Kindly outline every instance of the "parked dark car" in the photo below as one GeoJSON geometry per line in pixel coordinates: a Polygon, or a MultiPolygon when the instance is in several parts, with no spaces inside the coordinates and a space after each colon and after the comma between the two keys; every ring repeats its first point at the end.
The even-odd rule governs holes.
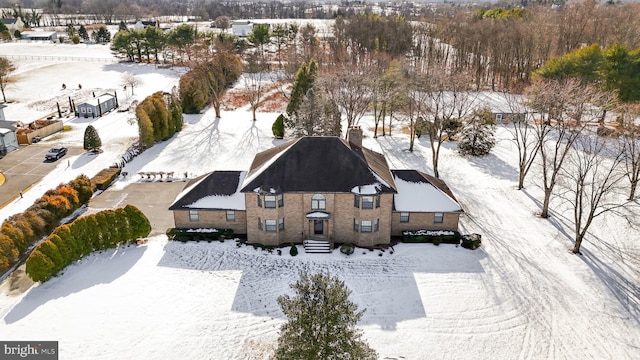
{"type": "Polygon", "coordinates": [[[54,161],[57,160],[67,154],[68,149],[65,147],[59,147],[57,148],[52,148],[46,153],[45,158],[46,160],[50,160],[54,161]]]}

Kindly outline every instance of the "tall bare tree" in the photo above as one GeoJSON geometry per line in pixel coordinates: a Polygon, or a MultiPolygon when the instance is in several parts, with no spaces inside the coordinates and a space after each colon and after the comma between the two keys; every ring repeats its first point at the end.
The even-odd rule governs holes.
{"type": "Polygon", "coordinates": [[[573,210],[574,230],[574,242],[573,253],[580,253],[581,245],[587,233],[595,218],[604,214],[624,207],[627,202],[620,202],[621,197],[616,197],[619,183],[624,179],[624,172],[619,169],[624,155],[623,151],[616,151],[616,146],[607,138],[588,132],[582,132],[574,142],[575,151],[571,152],[567,158],[567,165],[562,168],[561,174],[563,187],[565,191],[560,194],[571,206],[573,210]]]}
{"type": "Polygon", "coordinates": [[[340,108],[341,112],[345,114],[348,127],[356,125],[368,109],[371,100],[370,87],[365,70],[355,66],[345,66],[332,73],[320,77],[318,80],[319,85],[325,90],[330,100],[340,108]]]}
{"type": "Polygon", "coordinates": [[[538,144],[541,162],[544,197],[540,216],[544,218],[549,217],[550,200],[566,158],[573,149],[573,144],[585,128],[588,123],[597,123],[601,115],[601,110],[593,105],[593,101],[601,95],[600,91],[591,86],[583,84],[573,78],[568,80],[550,80],[537,82],[529,90],[529,101],[528,105],[539,113],[539,118],[535,120],[536,138],[538,144]]]}
{"type": "Polygon", "coordinates": [[[640,116],[640,104],[626,104],[618,109],[619,117],[619,121],[622,132],[619,137],[619,146],[622,150],[624,155],[624,165],[625,173],[630,185],[628,200],[634,200],[636,196],[636,192],[640,179],[640,126],[635,124],[636,119],[640,116]]]}
{"type": "Polygon", "coordinates": [[[535,130],[528,117],[529,112],[522,97],[505,92],[504,96],[507,102],[509,109],[512,114],[517,114],[518,118],[514,118],[507,127],[510,132],[517,147],[518,153],[518,172],[519,170],[517,190],[524,189],[524,181],[536,158],[540,147],[540,142],[535,140],[535,130]]]}
{"type": "Polygon", "coordinates": [[[424,89],[428,96],[420,106],[421,112],[425,114],[425,127],[426,133],[429,137],[432,156],[432,164],[434,175],[439,178],[439,157],[442,144],[459,128],[461,121],[473,108],[476,98],[476,94],[469,92],[469,77],[463,73],[452,74],[441,68],[435,67],[428,72],[428,83],[424,83],[424,89]]]}
{"type": "Polygon", "coordinates": [[[0,90],[2,93],[4,103],[8,100],[6,100],[5,90],[8,84],[12,82],[10,75],[16,69],[14,65],[6,58],[0,56],[0,90]]]}

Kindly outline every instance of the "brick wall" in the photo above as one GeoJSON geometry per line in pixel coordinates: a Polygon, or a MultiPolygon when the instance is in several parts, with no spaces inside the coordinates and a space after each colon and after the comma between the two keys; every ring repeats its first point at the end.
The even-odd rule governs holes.
{"type": "Polygon", "coordinates": [[[458,230],[459,213],[444,213],[443,223],[434,223],[434,213],[423,213],[411,212],[409,218],[409,222],[400,222],[400,212],[393,212],[392,217],[392,227],[391,236],[402,236],[402,231],[411,230],[409,231],[418,230],[458,230]]]}
{"type": "Polygon", "coordinates": [[[173,211],[175,226],[177,228],[225,228],[232,229],[235,234],[246,234],[247,230],[246,211],[238,210],[235,211],[235,221],[231,222],[226,220],[226,210],[202,210],[198,211],[198,222],[190,221],[189,210],[181,210],[179,211],[173,211]]]}
{"type": "Polygon", "coordinates": [[[284,206],[276,209],[269,209],[262,207],[258,207],[257,194],[247,194],[246,198],[247,220],[247,237],[249,243],[258,243],[271,246],[290,243],[299,243],[308,238],[326,238],[333,242],[342,242],[355,243],[361,246],[370,246],[389,243],[391,230],[391,219],[393,194],[381,194],[380,208],[370,209],[361,209],[354,207],[354,195],[350,193],[324,193],[326,206],[324,210],[320,209],[312,209],[312,198],[315,193],[285,193],[284,198],[284,206]],[[353,232],[353,219],[370,220],[374,222],[379,218],[379,231],[368,233],[353,232]],[[323,211],[331,216],[327,219],[322,219],[324,231],[322,235],[314,235],[314,221],[305,216],[312,211],[323,211]],[[284,231],[277,228],[276,232],[267,232],[264,221],[268,219],[277,221],[284,217],[285,227],[284,231]],[[262,221],[263,227],[260,231],[258,227],[258,217],[262,221]]]}

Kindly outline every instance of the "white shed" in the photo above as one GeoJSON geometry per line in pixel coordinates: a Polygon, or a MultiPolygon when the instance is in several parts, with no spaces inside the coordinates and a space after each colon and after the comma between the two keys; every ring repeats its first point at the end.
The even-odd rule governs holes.
{"type": "Polygon", "coordinates": [[[0,130],[0,155],[4,156],[7,153],[12,151],[18,149],[19,146],[17,140],[15,129],[1,127],[0,130]]]}
{"type": "Polygon", "coordinates": [[[77,116],[87,118],[91,117],[92,118],[99,117],[108,112],[118,107],[117,98],[113,95],[105,93],[88,101],[77,106],[77,116]]]}
{"type": "Polygon", "coordinates": [[[232,24],[232,34],[236,36],[242,37],[246,37],[252,33],[254,24],[250,21],[233,21],[232,24]]]}

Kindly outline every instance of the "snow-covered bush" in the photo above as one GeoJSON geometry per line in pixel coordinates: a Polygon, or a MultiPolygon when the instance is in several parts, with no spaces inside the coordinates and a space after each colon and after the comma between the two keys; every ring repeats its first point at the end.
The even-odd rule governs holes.
{"type": "Polygon", "coordinates": [[[482,109],[474,111],[461,129],[457,145],[460,153],[464,155],[480,156],[488,154],[494,146],[496,141],[494,134],[495,132],[494,123],[491,111],[487,109],[482,109]]]}

